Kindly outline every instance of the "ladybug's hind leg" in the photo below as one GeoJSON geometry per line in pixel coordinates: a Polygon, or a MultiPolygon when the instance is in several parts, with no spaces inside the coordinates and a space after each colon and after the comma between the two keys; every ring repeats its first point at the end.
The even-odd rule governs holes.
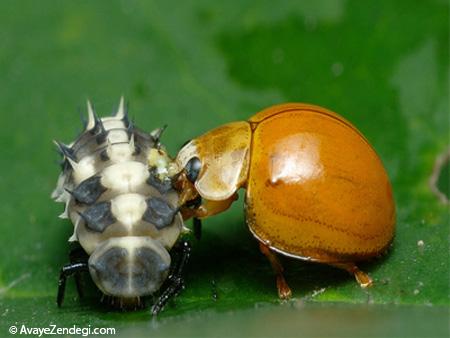
{"type": "Polygon", "coordinates": [[[273,269],[276,275],[278,294],[280,299],[289,299],[292,294],[291,290],[286,281],[283,274],[283,267],[276,256],[276,254],[270,250],[268,246],[260,242],[260,251],[267,257],[270,262],[273,269]]]}
{"type": "Polygon", "coordinates": [[[347,262],[349,263],[329,263],[330,265],[343,269],[347,271],[354,276],[359,285],[363,288],[365,288],[369,287],[373,285],[373,282],[370,276],[366,273],[361,270],[352,262],[347,262]]]}

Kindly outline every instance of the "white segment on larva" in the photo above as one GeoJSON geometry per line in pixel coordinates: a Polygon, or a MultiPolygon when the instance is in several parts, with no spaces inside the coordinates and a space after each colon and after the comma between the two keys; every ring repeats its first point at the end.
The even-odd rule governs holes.
{"type": "Polygon", "coordinates": [[[74,182],[76,185],[80,183],[86,179],[92,176],[96,173],[96,170],[95,165],[96,161],[94,156],[89,156],[83,158],[78,162],[75,164],[71,164],[74,170],[73,171],[73,176],[74,182]]]}
{"type": "Polygon", "coordinates": [[[140,162],[134,161],[130,161],[126,162],[122,162],[114,164],[106,168],[102,171],[101,182],[104,187],[115,191],[124,193],[136,191],[138,187],[146,182],[150,174],[146,165],[140,162]]]}
{"type": "Polygon", "coordinates": [[[132,193],[124,194],[116,196],[111,202],[112,206],[111,210],[117,221],[126,226],[131,236],[133,232],[133,226],[141,220],[144,213],[147,207],[145,200],[145,197],[139,194],[132,193]]]}

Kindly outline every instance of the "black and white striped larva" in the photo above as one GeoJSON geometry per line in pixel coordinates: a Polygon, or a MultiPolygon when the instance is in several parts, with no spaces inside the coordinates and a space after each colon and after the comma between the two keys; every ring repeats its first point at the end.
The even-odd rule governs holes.
{"type": "Polygon", "coordinates": [[[160,311],[167,300],[183,287],[181,272],[190,250],[188,243],[179,238],[185,229],[178,205],[178,195],[171,183],[176,169],[159,141],[163,128],[147,133],[134,126],[130,121],[122,97],[116,115],[99,118],[88,101],[88,118],[84,130],[77,139],[68,145],[59,142],[55,142],[63,158],[62,170],[51,198],[66,205],[60,217],[70,219],[74,226],[74,232],[68,241],[79,241],[81,254],[75,252],[71,254],[70,263],[62,267],[60,275],[57,302],[60,307],[64,297],[66,277],[74,275],[80,293],[79,276],[82,271],[88,272],[96,285],[107,298],[123,307],[140,307],[142,296],[159,295],[151,310],[155,314],[160,311]],[[173,251],[178,251],[178,263],[171,256],[173,251]]]}

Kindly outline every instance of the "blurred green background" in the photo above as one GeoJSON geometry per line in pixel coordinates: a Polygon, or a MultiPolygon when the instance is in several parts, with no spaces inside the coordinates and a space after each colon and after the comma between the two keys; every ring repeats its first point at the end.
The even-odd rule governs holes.
{"type": "MultiPolygon", "coordinates": [[[[138,336],[237,336],[436,337],[449,335],[449,205],[440,201],[429,186],[437,158],[449,150],[449,6],[447,1],[356,1],[239,1],[1,1],[0,6],[0,106],[2,131],[0,135],[0,336],[9,336],[9,326],[69,326],[116,327],[118,334],[138,336]],[[156,319],[151,320],[148,310],[120,313],[99,304],[95,288],[86,281],[90,294],[80,302],[70,281],[63,309],[56,309],[55,298],[59,267],[66,262],[71,223],[56,218],[62,207],[49,199],[59,171],[52,138],[70,143],[81,129],[80,115],[85,114],[85,100],[90,97],[98,113],[108,116],[116,107],[122,93],[129,103],[131,116],[142,129],[149,130],[169,124],[162,140],[173,156],[185,141],[222,123],[245,119],[269,105],[289,101],[309,102],[334,110],[353,122],[369,139],[382,159],[391,178],[398,208],[397,231],[393,249],[386,258],[361,265],[375,279],[375,287],[363,291],[345,272],[329,267],[284,259],[286,277],[295,294],[292,302],[278,303],[273,274],[244,223],[241,200],[228,212],[205,221],[202,241],[193,243],[194,250],[186,277],[187,289],[156,319]]],[[[435,176],[443,193],[448,195],[448,166],[435,176]]]]}

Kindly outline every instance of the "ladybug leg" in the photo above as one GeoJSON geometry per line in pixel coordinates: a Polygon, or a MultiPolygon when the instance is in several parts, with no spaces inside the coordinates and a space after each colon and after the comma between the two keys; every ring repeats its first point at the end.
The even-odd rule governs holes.
{"type": "Polygon", "coordinates": [[[292,292],[285,279],[283,275],[283,268],[276,255],[272,252],[268,246],[260,242],[259,242],[260,250],[268,259],[276,275],[277,282],[277,286],[279,298],[284,299],[288,299],[292,296],[292,292]]]}
{"type": "Polygon", "coordinates": [[[179,191],[179,200],[178,202],[180,206],[183,206],[190,201],[195,199],[198,197],[198,193],[195,188],[195,186],[187,177],[185,171],[182,171],[178,176],[173,179],[173,183],[172,183],[175,189],[179,191]]]}
{"type": "Polygon", "coordinates": [[[65,293],[66,281],[67,277],[71,276],[82,271],[87,271],[88,269],[88,263],[86,262],[78,262],[76,263],[70,263],[65,265],[61,268],[59,280],[58,284],[58,288],[57,301],[58,307],[62,307],[61,306],[63,302],[65,293]]]}
{"type": "Polygon", "coordinates": [[[202,199],[200,195],[196,191],[195,194],[197,195],[192,195],[190,189],[186,189],[185,191],[181,190],[179,201],[180,211],[184,220],[192,218],[205,218],[222,212],[226,210],[230,207],[232,203],[238,199],[238,195],[239,194],[235,193],[227,199],[221,200],[212,200],[202,199]],[[186,200],[186,195],[192,197],[192,199],[186,200]]]}
{"type": "Polygon", "coordinates": [[[174,249],[179,252],[179,257],[170,274],[167,281],[168,285],[157,299],[151,309],[151,312],[153,316],[157,315],[164,307],[168,301],[177,295],[185,287],[183,275],[184,269],[189,259],[191,251],[191,247],[189,242],[183,239],[174,249]]]}
{"type": "Polygon", "coordinates": [[[196,209],[194,209],[195,213],[194,212],[194,217],[203,218],[211,216],[222,212],[226,210],[230,207],[232,203],[238,199],[238,195],[235,193],[229,198],[224,200],[220,200],[216,201],[204,199],[202,204],[196,209]]]}
{"type": "Polygon", "coordinates": [[[194,219],[193,217],[193,229],[194,235],[197,240],[199,240],[201,239],[202,229],[202,223],[201,219],[195,217],[194,219]]]}
{"type": "Polygon", "coordinates": [[[348,263],[334,263],[330,264],[330,265],[343,269],[347,271],[354,276],[359,285],[363,288],[365,288],[369,287],[373,285],[373,281],[370,276],[358,268],[354,263],[350,262],[348,263]]]}
{"type": "Polygon", "coordinates": [[[186,220],[193,217],[198,218],[205,218],[222,212],[226,210],[230,207],[232,203],[238,199],[238,195],[234,194],[229,198],[224,200],[220,200],[216,201],[203,199],[202,204],[195,208],[191,208],[184,206],[180,208],[180,210],[184,220],[186,220]]]}
{"type": "MultiPolygon", "coordinates": [[[[187,202],[180,210],[184,219],[188,219],[192,217],[195,213],[195,209],[197,209],[202,203],[202,199],[200,195],[193,200],[187,202]]],[[[194,216],[193,221],[193,230],[194,236],[197,240],[201,240],[201,236],[202,224],[200,219],[194,216]]]]}
{"type": "Polygon", "coordinates": [[[180,210],[183,220],[187,220],[191,218],[193,219],[193,229],[194,237],[198,240],[202,239],[201,238],[202,228],[202,224],[201,219],[196,216],[197,209],[193,209],[188,207],[181,207],[180,210]]]}

